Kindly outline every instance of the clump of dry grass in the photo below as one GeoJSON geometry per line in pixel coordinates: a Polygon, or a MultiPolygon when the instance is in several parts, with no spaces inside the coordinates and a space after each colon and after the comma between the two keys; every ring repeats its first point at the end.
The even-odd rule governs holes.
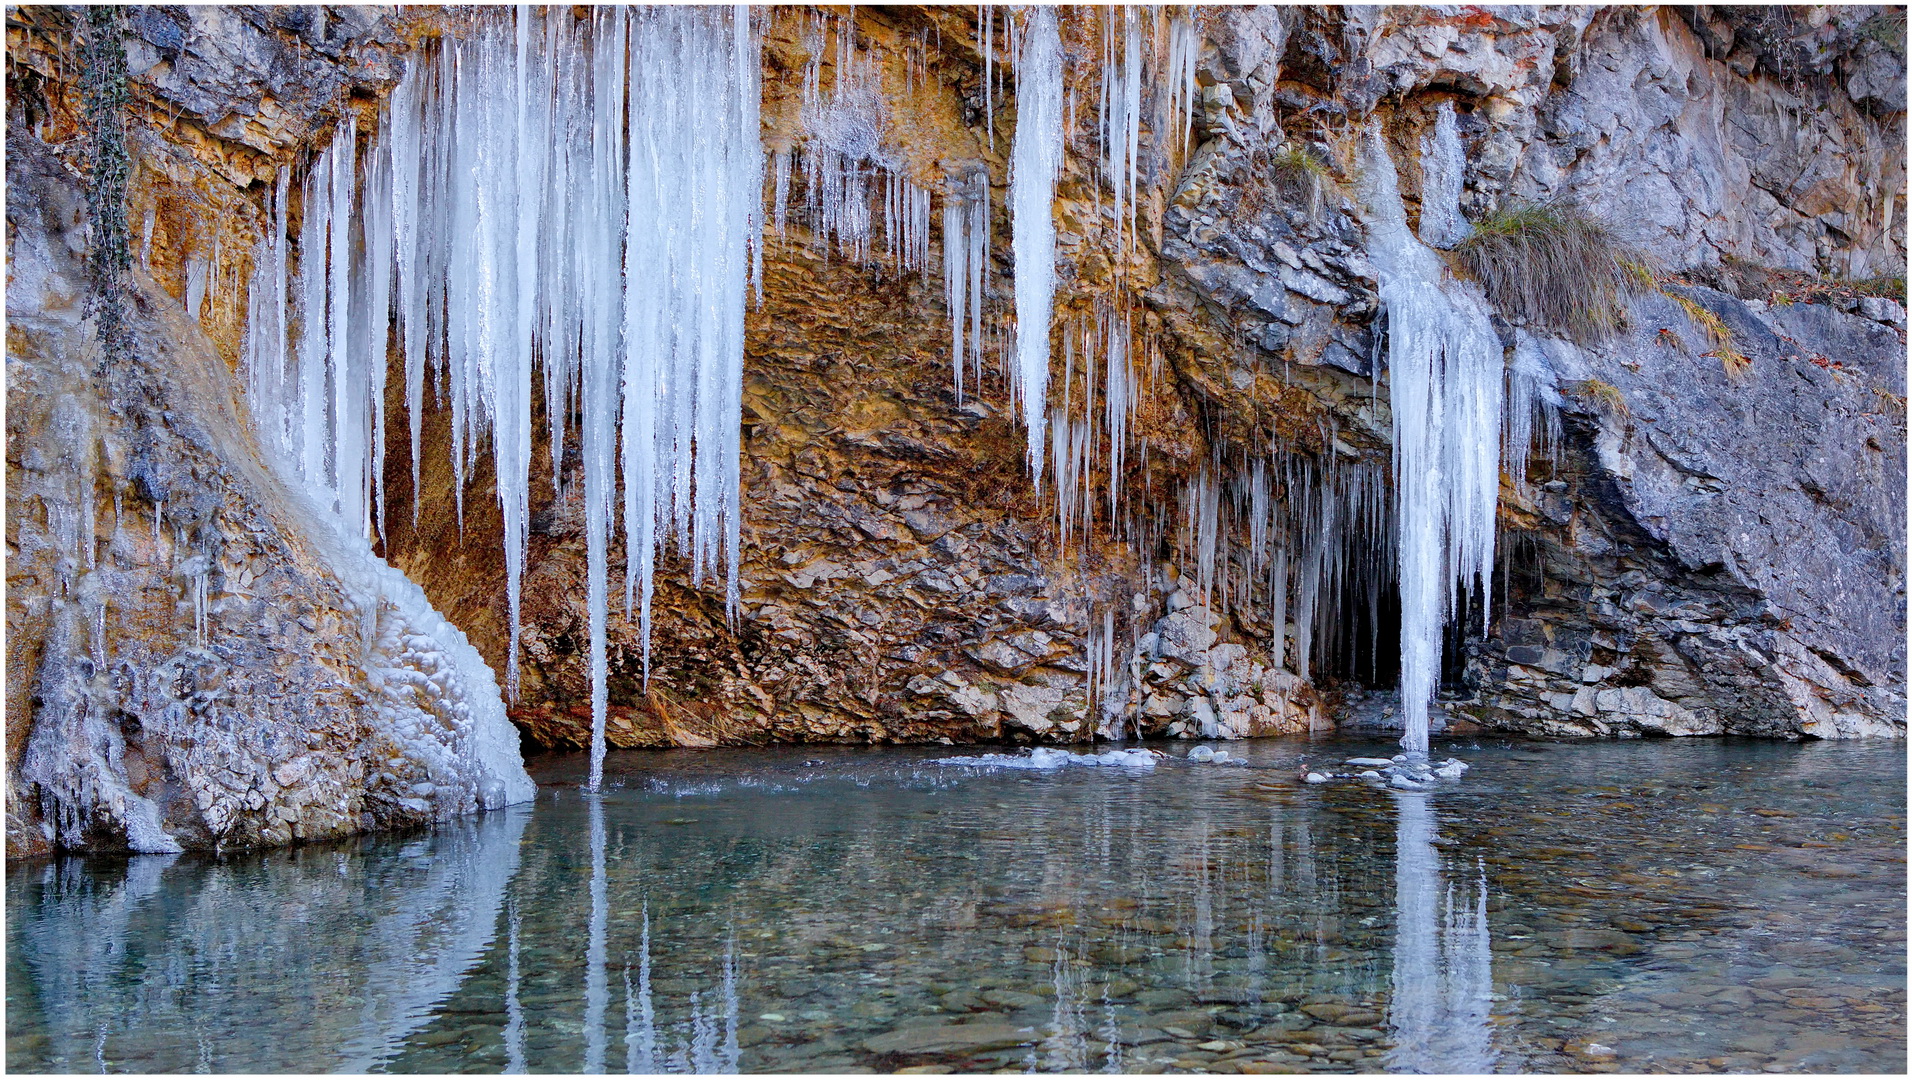
{"type": "Polygon", "coordinates": [[[1702,329],[1713,348],[1701,355],[1719,359],[1728,377],[1737,377],[1749,371],[1752,365],[1751,359],[1734,347],[1734,338],[1730,329],[1718,315],[1689,297],[1673,293],[1667,293],[1686,313],[1691,320],[1702,329]]]}
{"type": "Polygon", "coordinates": [[[1285,198],[1304,203],[1311,218],[1318,215],[1324,194],[1340,187],[1331,167],[1310,149],[1292,140],[1274,154],[1269,162],[1275,183],[1285,198]]]}
{"type": "Polygon", "coordinates": [[[1578,384],[1578,391],[1595,404],[1620,417],[1630,416],[1630,411],[1620,391],[1611,384],[1599,379],[1588,379],[1578,384]]]}
{"type": "Polygon", "coordinates": [[[1653,287],[1653,274],[1644,257],[1619,239],[1609,226],[1572,203],[1510,204],[1474,224],[1474,233],[1451,253],[1458,270],[1481,285],[1491,303],[1503,314],[1587,345],[1625,329],[1629,297],[1653,287]]]}
{"type": "Polygon", "coordinates": [[[1856,295],[1880,297],[1894,300],[1903,306],[1907,300],[1907,280],[1904,272],[1895,274],[1882,274],[1850,282],[1850,287],[1856,295]]]}

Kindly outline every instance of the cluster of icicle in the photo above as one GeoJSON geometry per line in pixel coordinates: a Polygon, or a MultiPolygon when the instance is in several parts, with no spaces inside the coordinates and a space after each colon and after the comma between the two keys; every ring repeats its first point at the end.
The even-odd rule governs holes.
{"type": "MultiPolygon", "coordinates": [[[[1002,358],[1012,401],[1018,408],[1027,437],[1027,462],[1039,490],[1046,460],[1081,462],[1077,478],[1087,479],[1090,462],[1107,468],[1113,514],[1135,389],[1128,377],[1130,346],[1128,319],[1101,326],[1095,336],[1106,351],[1103,367],[1109,379],[1102,396],[1112,414],[1099,439],[1087,414],[1053,443],[1046,437],[1053,426],[1068,420],[1068,409],[1052,410],[1049,393],[1056,272],[1056,233],[1052,209],[1069,133],[1076,128],[1079,112],[1067,74],[1056,11],[1033,7],[1021,21],[1006,20],[1005,33],[1013,57],[1017,124],[1010,154],[1009,207],[1015,273],[1013,341],[1002,358]]],[[[1166,61],[1156,61],[1159,145],[1185,144],[1191,133],[1199,39],[1187,17],[1160,19],[1125,5],[1102,12],[1103,43],[1094,135],[1100,146],[1100,182],[1092,188],[1100,216],[1103,183],[1109,188],[1112,243],[1117,252],[1132,248],[1140,185],[1145,73],[1166,36],[1166,61]]],[[[960,401],[966,372],[980,377],[983,353],[982,311],[989,254],[989,180],[986,173],[950,177],[944,212],[945,289],[952,321],[952,363],[960,401]]],[[[979,43],[986,64],[983,83],[988,138],[993,148],[997,16],[992,5],[979,5],[979,43]]],[[[1093,406],[1093,393],[1076,398],[1093,406]]],[[[1062,503],[1086,489],[1081,483],[1062,503]]]]}
{"type": "Polygon", "coordinates": [[[1372,655],[1392,552],[1393,524],[1385,467],[1369,462],[1308,455],[1270,447],[1266,454],[1248,458],[1228,473],[1205,467],[1182,488],[1176,543],[1199,593],[1190,599],[1206,609],[1230,613],[1244,626],[1265,628],[1270,662],[1309,678],[1325,645],[1331,656],[1372,655]],[[1364,629],[1369,637],[1365,650],[1357,637],[1364,629]],[[1363,608],[1347,606],[1352,593],[1363,608]]]}
{"type": "MultiPolygon", "coordinates": [[[[607,694],[608,544],[619,517],[626,539],[625,609],[639,611],[647,670],[653,568],[658,550],[672,541],[689,559],[694,583],[722,571],[735,611],[743,322],[749,284],[760,272],[762,160],[759,131],[759,39],[744,8],[601,8],[580,19],[568,9],[517,9],[512,15],[474,14],[471,29],[408,66],[363,156],[350,118],[305,180],[296,287],[286,288],[286,237],[268,237],[254,291],[248,386],[267,441],[348,536],[365,537],[383,529],[384,383],[389,331],[402,357],[416,493],[426,383],[450,406],[452,452],[461,516],[463,484],[488,434],[503,518],[511,640],[506,684],[515,694],[521,578],[527,541],[535,377],[541,379],[550,425],[552,483],[557,486],[571,417],[576,416],[584,472],[593,729],[591,788],[600,782],[607,694]]],[[[283,222],[287,187],[282,177],[276,206],[283,222]]]]}
{"type": "Polygon", "coordinates": [[[1044,7],[1032,10],[1023,33],[1016,71],[1017,127],[1012,151],[1009,194],[1015,273],[1016,342],[1011,362],[1011,394],[1020,402],[1027,441],[1027,458],[1033,481],[1040,490],[1047,419],[1051,318],[1056,278],[1055,265],[1056,233],[1052,207],[1064,151],[1062,48],[1054,9],[1044,7]]]}
{"type": "MultiPolygon", "coordinates": [[[[808,14],[802,40],[808,56],[802,75],[800,113],[803,136],[798,144],[773,150],[774,187],[772,219],[778,237],[786,235],[792,171],[801,172],[804,211],[814,241],[826,256],[830,251],[858,266],[873,263],[878,208],[881,212],[884,259],[900,272],[916,271],[927,277],[930,268],[931,192],[910,176],[904,159],[890,140],[890,112],[877,56],[857,49],[853,17],[816,12],[808,14]],[[827,58],[833,70],[827,85],[822,69],[827,58]]],[[[916,49],[906,55],[908,77],[912,82],[920,75],[916,49]]]]}
{"type": "Polygon", "coordinates": [[[288,217],[290,173],[279,170],[268,231],[257,246],[248,294],[248,323],[244,363],[248,399],[266,458],[316,515],[307,536],[325,553],[328,565],[363,611],[366,654],[380,696],[369,704],[387,734],[399,740],[440,785],[463,772],[466,756],[477,766],[477,801],[487,809],[527,800],[534,795],[490,668],[463,633],[437,613],[420,587],[374,554],[366,532],[375,511],[383,509],[384,387],[393,273],[393,234],[381,225],[390,220],[394,176],[389,153],[358,160],[356,122],[348,114],[330,147],[316,157],[302,187],[298,274],[293,278],[288,217]],[[420,714],[413,691],[433,701],[436,716],[420,714]]]}

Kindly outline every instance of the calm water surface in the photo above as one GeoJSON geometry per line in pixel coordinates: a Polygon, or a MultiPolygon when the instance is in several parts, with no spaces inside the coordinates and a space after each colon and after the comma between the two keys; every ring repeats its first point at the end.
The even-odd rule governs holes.
{"type": "Polygon", "coordinates": [[[1905,1071],[1905,747],[1892,742],[1784,744],[1719,740],[1558,743],[1457,738],[1435,747],[1475,765],[1463,780],[1426,795],[1296,782],[1297,766],[1392,750],[1377,738],[1230,744],[1249,764],[1031,770],[936,765],[957,749],[813,749],[612,754],[602,798],[581,795],[582,755],[534,761],[538,802],[424,833],[225,860],[178,856],[10,863],[7,876],[7,1067],[19,1071],[978,1071],[1905,1071]]]}

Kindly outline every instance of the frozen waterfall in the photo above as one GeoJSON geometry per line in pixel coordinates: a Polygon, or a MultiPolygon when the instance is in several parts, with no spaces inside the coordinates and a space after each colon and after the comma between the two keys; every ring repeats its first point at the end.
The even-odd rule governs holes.
{"type": "Polygon", "coordinates": [[[1368,213],[1369,254],[1376,267],[1387,321],[1389,385],[1392,410],[1398,561],[1401,601],[1401,694],[1407,753],[1425,755],[1428,747],[1428,706],[1436,688],[1444,620],[1454,614],[1459,586],[1477,581],[1485,604],[1492,566],[1499,483],[1504,371],[1503,351],[1484,302],[1474,289],[1447,278],[1441,260],[1410,232],[1394,167],[1377,128],[1366,136],[1360,195],[1368,213]]]}
{"type": "MultiPolygon", "coordinates": [[[[626,538],[625,608],[640,618],[648,672],[652,579],[657,551],[669,544],[688,557],[694,586],[722,572],[735,613],[744,310],[762,228],[758,39],[747,9],[675,7],[573,11],[522,7],[510,14],[477,14],[466,32],[410,63],[362,157],[350,118],[306,179],[290,329],[271,279],[255,283],[249,387],[265,436],[305,490],[335,517],[340,534],[361,545],[383,531],[384,383],[390,329],[404,369],[417,493],[421,414],[429,375],[448,404],[460,518],[464,484],[488,434],[502,513],[511,634],[505,684],[515,693],[520,589],[528,531],[535,373],[542,376],[555,482],[571,416],[578,425],[586,503],[594,790],[601,778],[608,675],[609,544],[619,520],[626,538]]],[[[270,236],[260,246],[271,277],[286,278],[286,239],[270,236]]],[[[467,694],[497,698],[489,671],[465,666],[467,694]]]]}

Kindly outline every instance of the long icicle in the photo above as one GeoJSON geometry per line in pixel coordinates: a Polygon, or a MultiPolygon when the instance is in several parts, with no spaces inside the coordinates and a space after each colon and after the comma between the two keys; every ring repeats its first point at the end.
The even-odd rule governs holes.
{"type": "Polygon", "coordinates": [[[1049,8],[1031,9],[1017,68],[1017,122],[1013,145],[1011,178],[1012,238],[1015,254],[1016,341],[1013,372],[1026,430],[1028,464],[1038,490],[1043,470],[1049,367],[1049,340],[1055,278],[1056,233],[1053,212],[1055,186],[1062,162],[1063,142],[1062,122],[1063,92],[1061,44],[1055,12],[1049,8]]]}

